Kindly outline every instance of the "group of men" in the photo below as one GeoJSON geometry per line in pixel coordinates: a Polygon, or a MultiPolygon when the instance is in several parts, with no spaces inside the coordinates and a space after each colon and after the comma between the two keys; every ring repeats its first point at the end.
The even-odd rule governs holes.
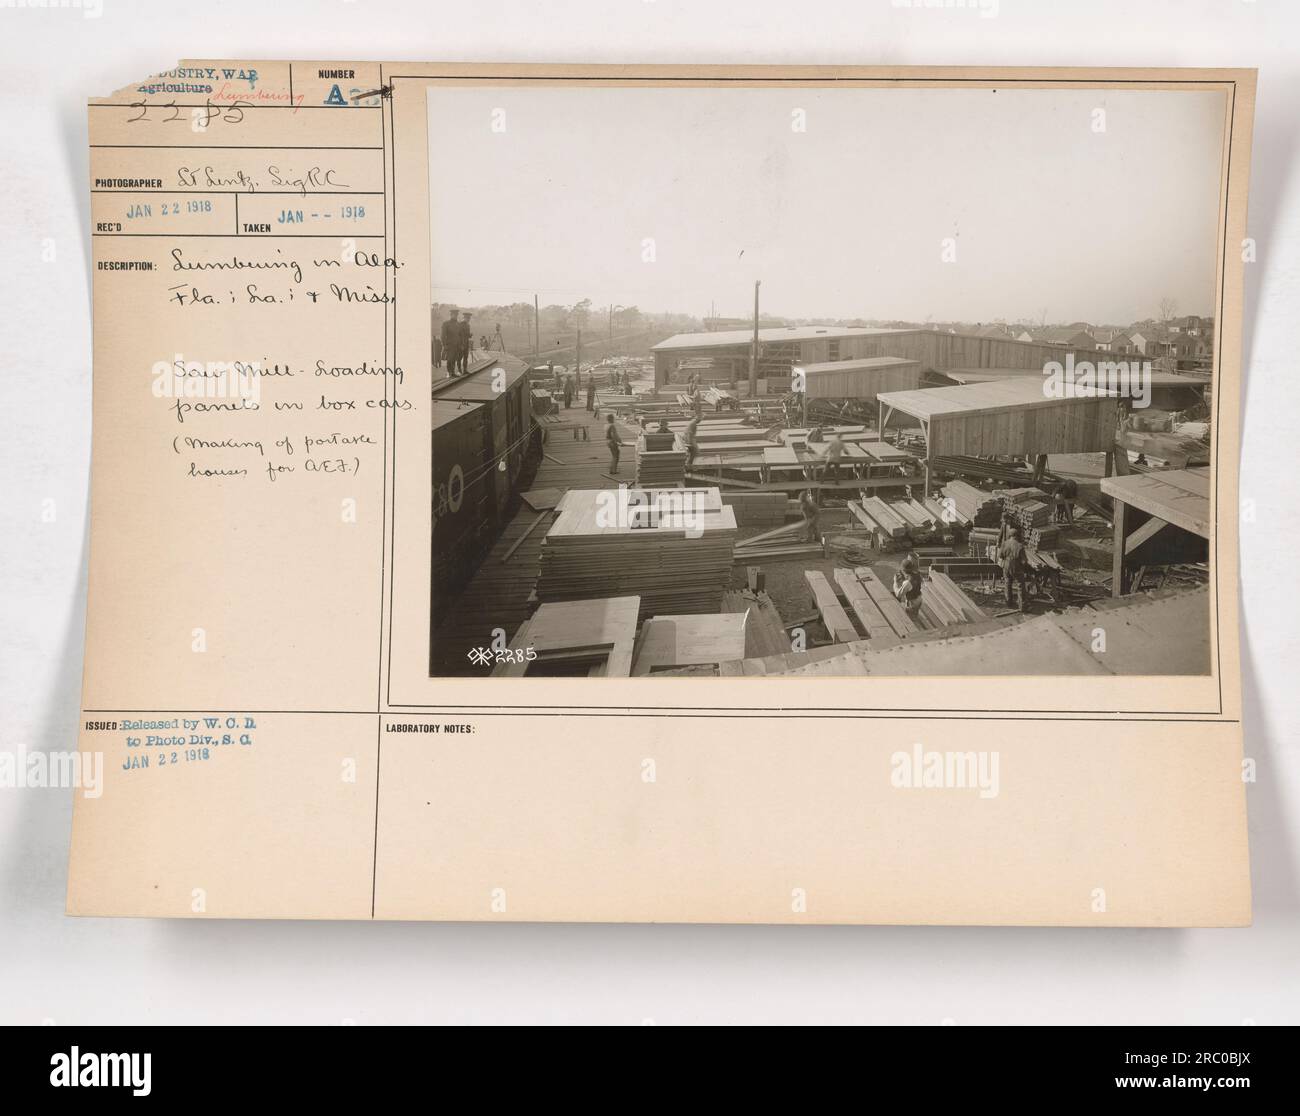
{"type": "Polygon", "coordinates": [[[467,375],[468,359],[473,348],[473,338],[470,311],[460,311],[454,307],[449,310],[447,319],[442,323],[439,337],[435,338],[434,367],[441,367],[445,359],[449,377],[467,375]]]}

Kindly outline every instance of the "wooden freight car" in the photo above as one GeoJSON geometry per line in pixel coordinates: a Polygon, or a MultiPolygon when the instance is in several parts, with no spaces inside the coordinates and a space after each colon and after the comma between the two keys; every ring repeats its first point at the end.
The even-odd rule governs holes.
{"type": "Polygon", "coordinates": [[[489,412],[491,461],[482,462],[490,469],[493,497],[492,514],[498,525],[503,525],[527,454],[532,430],[532,404],[529,378],[524,362],[504,356],[499,363],[462,377],[436,381],[433,393],[434,402],[479,403],[489,412]]]}

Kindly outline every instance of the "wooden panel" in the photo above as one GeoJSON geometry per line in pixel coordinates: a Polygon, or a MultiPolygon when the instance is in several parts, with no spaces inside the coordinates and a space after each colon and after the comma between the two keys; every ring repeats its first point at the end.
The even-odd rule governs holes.
{"type": "Polygon", "coordinates": [[[746,631],[747,613],[726,613],[717,615],[659,616],[645,621],[637,644],[632,676],[649,675],[655,668],[706,664],[718,664],[744,658],[746,653],[746,631]]]}
{"type": "MultiPolygon", "coordinates": [[[[530,648],[542,655],[601,648],[606,650],[607,656],[601,675],[608,677],[626,677],[630,674],[640,599],[634,596],[604,599],[571,601],[542,605],[530,620],[520,627],[510,645],[511,651],[526,651],[530,648]]],[[[521,677],[527,674],[532,661],[501,663],[493,671],[494,676],[521,677]]]]}

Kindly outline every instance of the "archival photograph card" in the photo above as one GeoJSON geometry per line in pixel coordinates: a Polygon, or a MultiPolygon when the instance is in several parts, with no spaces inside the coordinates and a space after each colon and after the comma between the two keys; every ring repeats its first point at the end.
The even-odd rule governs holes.
{"type": "Polygon", "coordinates": [[[1254,71],[484,65],[193,60],[89,102],[95,381],[89,602],[80,751],[103,759],[103,792],[76,800],[68,904],[71,914],[175,917],[1223,926],[1250,922],[1236,585],[1243,265],[1254,71]]]}

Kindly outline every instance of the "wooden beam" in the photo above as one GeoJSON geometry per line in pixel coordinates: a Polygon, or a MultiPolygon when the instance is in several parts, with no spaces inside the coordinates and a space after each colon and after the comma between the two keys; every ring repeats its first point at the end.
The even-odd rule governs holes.
{"type": "Polygon", "coordinates": [[[1153,516],[1124,540],[1124,552],[1126,556],[1133,553],[1136,549],[1144,544],[1170,525],[1167,521],[1153,516]]]}
{"type": "Polygon", "coordinates": [[[856,641],[860,637],[823,573],[815,570],[805,570],[805,577],[811,589],[820,615],[834,641],[841,643],[856,641]]]}
{"type": "Polygon", "coordinates": [[[1117,498],[1113,500],[1114,506],[1113,516],[1114,522],[1114,548],[1112,570],[1112,597],[1118,597],[1124,595],[1124,573],[1125,545],[1127,537],[1126,527],[1127,513],[1127,505],[1117,498]]]}

